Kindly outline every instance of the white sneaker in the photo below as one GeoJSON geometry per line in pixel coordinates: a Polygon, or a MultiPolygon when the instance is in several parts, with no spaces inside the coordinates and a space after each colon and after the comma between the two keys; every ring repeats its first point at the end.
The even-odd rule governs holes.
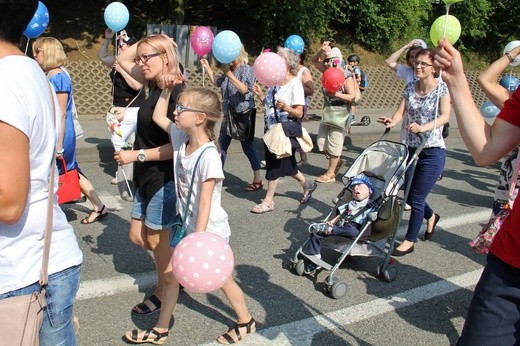
{"type": "Polygon", "coordinates": [[[405,204],[404,210],[406,211],[410,211],[412,208],[409,204],[405,204]]]}

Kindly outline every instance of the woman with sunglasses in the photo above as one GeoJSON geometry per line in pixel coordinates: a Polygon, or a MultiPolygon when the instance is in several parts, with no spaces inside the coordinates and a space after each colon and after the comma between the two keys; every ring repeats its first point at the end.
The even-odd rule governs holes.
{"type": "Polygon", "coordinates": [[[445,143],[442,134],[443,125],[448,123],[451,111],[450,98],[446,84],[437,78],[437,68],[433,66],[435,51],[431,49],[422,49],[417,54],[413,64],[417,80],[406,85],[400,105],[392,117],[381,117],[377,120],[391,129],[403,120],[406,131],[405,142],[408,148],[410,158],[421,143],[417,133],[423,133],[426,138],[426,144],[420,154],[412,177],[410,168],[405,175],[405,184],[412,179],[406,203],[411,206],[411,213],[405,240],[393,252],[393,256],[403,256],[414,251],[414,244],[417,240],[422,223],[426,219],[427,225],[424,240],[429,240],[434,234],[436,225],[440,218],[426,202],[426,198],[438,179],[444,168],[446,157],[445,143]]]}
{"type": "Polygon", "coordinates": [[[159,127],[152,119],[153,112],[165,84],[175,83],[168,104],[167,116],[173,121],[173,115],[178,96],[185,86],[182,72],[176,52],[176,43],[166,35],[157,34],[146,37],[119,54],[117,60],[120,66],[136,80],[145,85],[146,97],[138,112],[136,134],[133,150],[115,151],[114,158],[120,164],[136,162],[134,175],[137,184],[129,231],[130,240],[145,249],[153,252],[157,273],[157,285],[153,294],[131,310],[134,314],[145,315],[160,311],[159,318],[153,329],[135,332],[131,341],[139,343],[144,342],[152,330],[162,333],[168,333],[171,317],[175,304],[174,298],[177,287],[171,269],[167,271],[172,253],[169,243],[169,235],[176,211],[176,201],[173,166],[173,151],[168,134],[159,127]]]}
{"type": "MultiPolygon", "coordinates": [[[[111,131],[111,139],[115,150],[119,150],[123,147],[132,147],[137,120],[137,114],[140,105],[144,100],[144,91],[142,91],[143,85],[121,68],[116,59],[116,55],[109,55],[108,50],[109,45],[116,33],[108,28],[105,31],[105,38],[99,52],[98,57],[103,64],[111,68],[110,75],[112,82],[112,107],[109,113],[115,117],[112,119],[107,119],[108,122],[115,122],[121,132],[111,131]]],[[[117,43],[116,54],[119,54],[127,49],[136,42],[135,38],[131,37],[130,38],[124,30],[119,33],[117,43]]],[[[117,179],[115,178],[110,182],[117,185],[117,179]]]]}
{"type": "MultiPolygon", "coordinates": [[[[342,71],[345,76],[343,84],[339,90],[330,92],[322,88],[324,99],[324,112],[330,111],[348,118],[351,113],[351,104],[355,98],[355,93],[356,83],[353,75],[342,67],[344,63],[341,52],[338,47],[332,47],[329,41],[325,41],[320,49],[312,56],[311,61],[318,70],[323,73],[330,68],[336,68],[342,71]],[[321,60],[323,54],[326,54],[326,58],[321,60]]],[[[344,160],[340,159],[343,150],[343,146],[346,130],[346,123],[344,129],[321,122],[319,126],[317,137],[317,145],[319,150],[325,154],[328,160],[328,166],[325,172],[315,180],[319,183],[330,183],[335,182],[337,173],[344,163],[344,160]]]]}

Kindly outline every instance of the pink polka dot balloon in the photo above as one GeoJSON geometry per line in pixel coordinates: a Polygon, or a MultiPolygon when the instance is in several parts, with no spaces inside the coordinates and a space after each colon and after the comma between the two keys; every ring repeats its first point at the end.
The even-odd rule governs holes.
{"type": "Polygon", "coordinates": [[[279,85],[283,82],[287,72],[287,67],[285,62],[283,58],[277,54],[272,52],[266,52],[258,56],[254,63],[253,67],[253,71],[256,78],[259,82],[268,87],[271,87],[279,85]]]}
{"type": "Polygon", "coordinates": [[[221,237],[215,234],[208,232],[195,232],[185,237],[175,248],[172,258],[173,273],[178,282],[188,290],[197,293],[205,293],[213,291],[223,286],[231,277],[234,266],[234,258],[232,250],[228,243],[221,237]]]}

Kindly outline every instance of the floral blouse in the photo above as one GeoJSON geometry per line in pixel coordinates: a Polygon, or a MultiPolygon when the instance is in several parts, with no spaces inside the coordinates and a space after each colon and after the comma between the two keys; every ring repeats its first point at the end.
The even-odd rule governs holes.
{"type": "MultiPolygon", "coordinates": [[[[406,85],[403,94],[405,101],[405,113],[403,119],[403,126],[405,127],[414,122],[420,125],[433,121],[436,115],[436,105],[438,99],[440,105],[440,99],[448,94],[448,89],[446,83],[442,82],[426,95],[420,96],[415,92],[416,82],[411,82],[406,85]],[[439,98],[437,92],[441,93],[439,98]]],[[[424,133],[427,138],[425,148],[438,147],[445,148],[445,144],[442,135],[443,125],[433,130],[424,133]]],[[[420,143],[420,137],[411,132],[407,131],[403,141],[410,147],[417,148],[420,143]]]]}

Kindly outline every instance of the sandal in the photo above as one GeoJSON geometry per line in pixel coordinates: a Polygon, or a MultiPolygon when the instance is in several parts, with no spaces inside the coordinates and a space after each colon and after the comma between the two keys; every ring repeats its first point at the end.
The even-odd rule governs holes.
{"type": "Polygon", "coordinates": [[[332,177],[325,174],[319,176],[315,181],[319,183],[327,183],[334,182],[336,181],[335,177],[332,177]]]}
{"type": "Polygon", "coordinates": [[[92,210],[90,214],[80,222],[83,224],[91,224],[98,221],[108,215],[108,211],[106,211],[106,207],[104,204],[101,209],[98,211],[96,211],[92,210]],[[95,218],[93,220],[89,221],[89,216],[90,218],[92,214],[96,214],[95,218]]]}
{"type": "Polygon", "coordinates": [[[161,302],[159,298],[154,294],[153,295],[146,299],[142,302],[133,307],[132,312],[133,313],[139,315],[146,315],[159,311],[161,308],[161,302]],[[153,304],[153,307],[151,307],[147,304],[146,303],[147,300],[153,304]]]}
{"type": "Polygon", "coordinates": [[[261,203],[254,206],[250,211],[253,213],[257,214],[261,214],[275,210],[274,209],[274,202],[272,202],[269,204],[268,205],[263,199],[261,203]]]}
{"type": "Polygon", "coordinates": [[[339,159],[339,160],[335,168],[335,175],[338,174],[339,170],[344,166],[346,165],[346,160],[342,159],[339,159]]]}
{"type": "Polygon", "coordinates": [[[304,194],[301,200],[300,201],[301,204],[303,204],[307,203],[310,198],[311,198],[312,194],[316,189],[317,187],[317,183],[315,181],[307,183],[307,187],[304,190],[304,194]]]}
{"type": "Polygon", "coordinates": [[[261,181],[254,181],[248,185],[245,189],[245,191],[257,191],[263,188],[263,182],[261,181]]]}
{"type": "Polygon", "coordinates": [[[126,339],[131,342],[139,344],[142,343],[151,343],[157,345],[163,345],[166,341],[170,331],[162,332],[162,333],[152,328],[153,329],[148,329],[141,332],[144,332],[140,338],[139,336],[139,330],[135,329],[125,334],[126,339]]]}
{"type": "Polygon", "coordinates": [[[240,342],[244,338],[256,331],[256,322],[252,317],[249,322],[245,323],[238,323],[233,327],[229,329],[226,333],[217,338],[217,342],[221,344],[229,345],[230,344],[234,344],[240,342]],[[240,331],[241,327],[246,329],[246,332],[243,336],[240,331]],[[232,337],[230,333],[231,331],[235,331],[235,338],[232,337]],[[225,339],[226,340],[222,340],[222,338],[225,339]]]}

